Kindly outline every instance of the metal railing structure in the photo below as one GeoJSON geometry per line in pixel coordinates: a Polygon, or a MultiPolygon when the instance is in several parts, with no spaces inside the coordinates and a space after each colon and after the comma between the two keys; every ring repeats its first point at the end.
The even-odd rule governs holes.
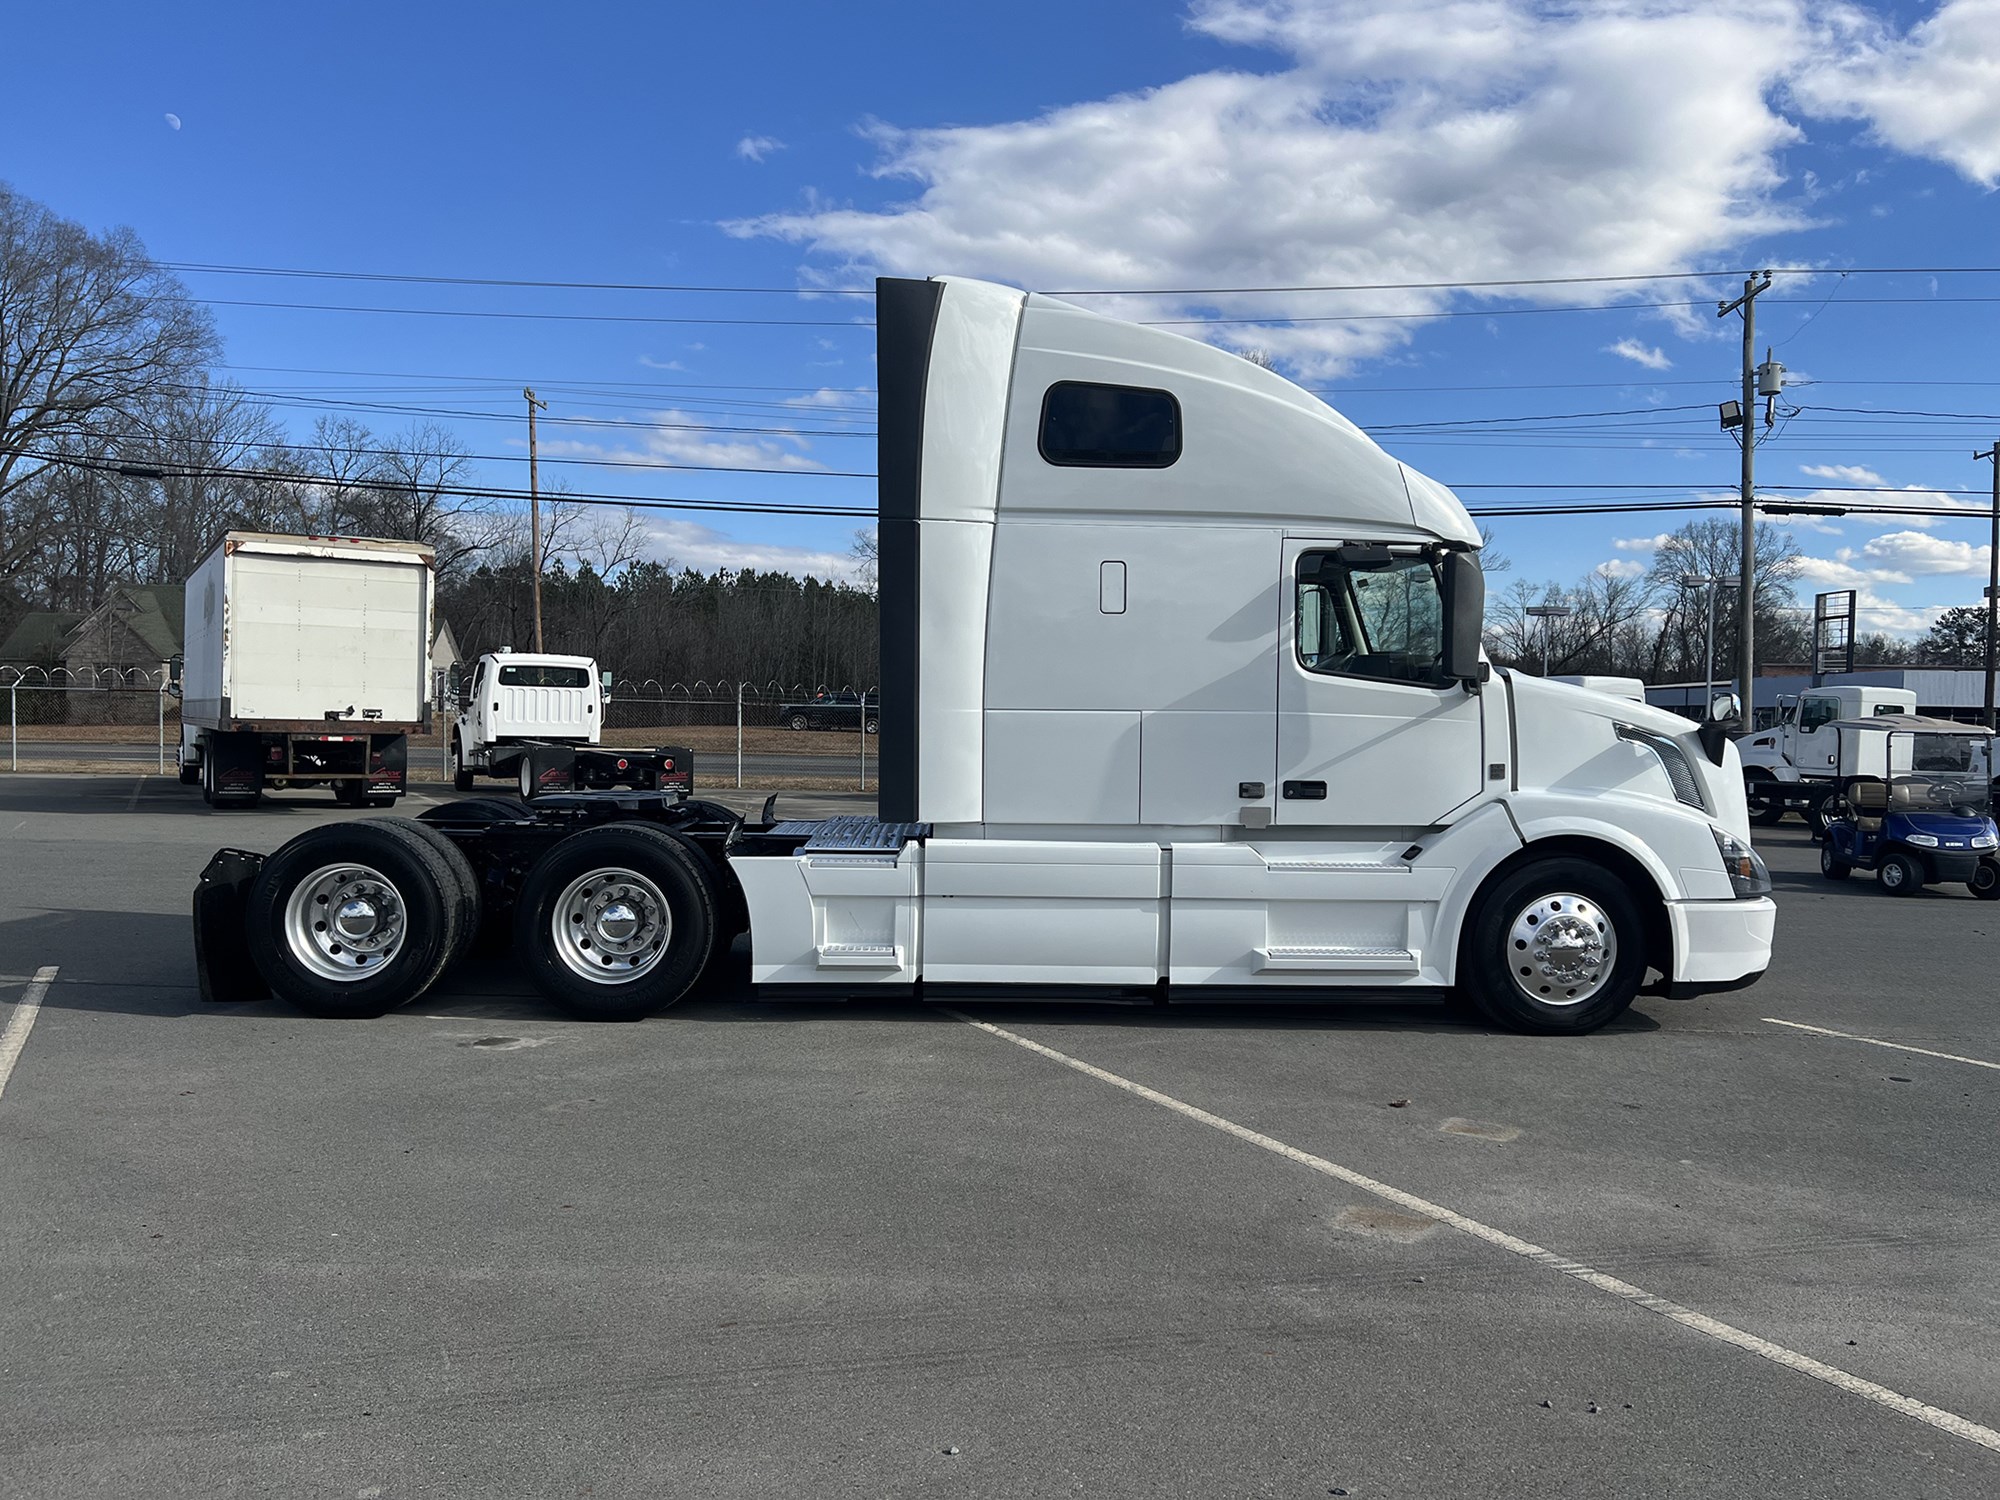
{"type": "MultiPolygon", "coordinates": [[[[877,767],[868,723],[878,714],[879,692],[874,686],[781,684],[698,678],[692,681],[628,678],[615,682],[605,710],[603,736],[607,744],[687,743],[696,752],[697,778],[710,784],[764,780],[847,780],[864,790],[877,767]],[[809,727],[791,728],[801,718],[809,727]]],[[[127,764],[143,755],[162,773],[178,765],[180,705],[165,668],[77,668],[0,665],[0,690],[7,696],[9,728],[6,764],[12,771],[41,764],[127,764]]],[[[433,755],[441,773],[448,714],[440,711],[432,736],[412,738],[412,765],[433,755]]]]}
{"type": "Polygon", "coordinates": [[[26,742],[46,760],[111,760],[119,750],[152,751],[159,774],[166,774],[169,723],[179,746],[179,701],[169,689],[167,668],[17,667],[0,665],[0,688],[7,693],[9,728],[8,761],[11,771],[21,769],[22,729],[59,731],[57,735],[35,734],[26,742]],[[156,731],[150,745],[142,739],[145,727],[156,731]],[[74,731],[75,739],[58,737],[64,727],[74,731]]]}

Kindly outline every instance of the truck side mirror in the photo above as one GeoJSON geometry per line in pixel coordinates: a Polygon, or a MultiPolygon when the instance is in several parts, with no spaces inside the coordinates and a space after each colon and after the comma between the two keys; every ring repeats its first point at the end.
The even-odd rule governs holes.
{"type": "Polygon", "coordinates": [[[1698,727],[1697,736],[1705,754],[1713,764],[1720,766],[1724,763],[1729,727],[1742,719],[1742,705],[1738,696],[1731,691],[1715,695],[1709,707],[1709,717],[1698,727]]]}
{"type": "Polygon", "coordinates": [[[1484,575],[1474,554],[1465,551],[1447,551],[1442,560],[1442,597],[1445,631],[1442,666],[1445,677],[1475,687],[1486,678],[1486,669],[1481,657],[1484,609],[1484,575]]]}

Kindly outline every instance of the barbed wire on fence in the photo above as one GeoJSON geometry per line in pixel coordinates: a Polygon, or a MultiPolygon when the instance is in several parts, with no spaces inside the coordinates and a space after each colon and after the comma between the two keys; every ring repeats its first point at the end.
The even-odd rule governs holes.
{"type": "Polygon", "coordinates": [[[61,687],[76,690],[100,690],[116,688],[141,688],[158,691],[167,686],[168,674],[165,668],[84,667],[80,668],[0,665],[0,688],[19,686],[61,687]]]}

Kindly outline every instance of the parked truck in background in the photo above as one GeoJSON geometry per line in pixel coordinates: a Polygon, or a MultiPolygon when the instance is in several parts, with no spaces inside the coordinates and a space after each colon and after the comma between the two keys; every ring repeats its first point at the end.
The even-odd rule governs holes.
{"type": "Polygon", "coordinates": [[[1768,826],[1778,823],[1788,811],[1796,811],[1817,827],[1834,784],[1837,743],[1834,722],[1888,715],[1914,715],[1917,698],[1910,690],[1862,686],[1829,686],[1779,698],[1779,719],[1769,728],[1741,739],[1738,744],[1752,823],[1768,826]]]}
{"type": "Polygon", "coordinates": [[[755,821],[697,800],[617,791],[447,803],[414,820],[359,818],[306,831],[270,856],[219,851],[195,894],[197,947],[210,994],[269,988],[318,1013],[377,1014],[423,993],[487,922],[510,932],[520,969],[543,993],[584,1017],[630,1020],[678,1000],[745,929],[752,982],[769,993],[956,992],[1212,999],[1451,993],[1496,1023],[1532,1033],[1586,1033],[1619,1015],[1650,981],[1676,995],[1747,984],[1769,964],[1775,915],[1768,874],[1751,847],[1742,772],[1721,711],[1699,726],[1644,704],[1492,667],[1483,657],[1479,530],[1451,491],[1397,461],[1311,393],[1225,350],[1010,288],[954,278],[877,283],[882,694],[880,816],[755,821]]]}
{"type": "Polygon", "coordinates": [[[472,790],[479,775],[511,779],[524,799],[543,791],[629,787],[638,790],[692,791],[692,751],[681,747],[614,749],[601,746],[611,680],[591,657],[502,650],[480,656],[460,677],[457,707],[447,735],[446,771],[456,790],[472,790]]]}
{"type": "Polygon", "coordinates": [[[430,653],[434,605],[433,549],[407,541],[230,532],[194,572],[186,588],[181,690],[180,781],[201,786],[204,800],[214,807],[251,807],[266,790],[328,785],[343,805],[387,807],[407,788],[407,735],[429,732],[432,718],[430,653]]]}

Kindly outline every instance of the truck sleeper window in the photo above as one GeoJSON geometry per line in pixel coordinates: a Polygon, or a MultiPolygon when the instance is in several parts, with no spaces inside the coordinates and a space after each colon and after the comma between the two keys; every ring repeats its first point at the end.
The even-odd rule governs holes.
{"type": "Polygon", "coordinates": [[[590,684],[588,669],[579,666],[531,665],[502,665],[499,669],[498,682],[503,686],[545,687],[554,688],[587,688],[590,684]]]}
{"type": "Polygon", "coordinates": [[[1084,382],[1064,381],[1050,386],[1044,399],[1039,439],[1040,453],[1052,465],[1069,466],[1158,468],[1172,465],[1180,457],[1182,442],[1179,403],[1169,391],[1084,382]]]}
{"type": "Polygon", "coordinates": [[[1311,672],[1443,687],[1443,607],[1437,573],[1428,560],[1418,555],[1395,556],[1382,566],[1352,566],[1332,553],[1310,553],[1300,558],[1297,588],[1297,649],[1301,665],[1311,672]]]}

